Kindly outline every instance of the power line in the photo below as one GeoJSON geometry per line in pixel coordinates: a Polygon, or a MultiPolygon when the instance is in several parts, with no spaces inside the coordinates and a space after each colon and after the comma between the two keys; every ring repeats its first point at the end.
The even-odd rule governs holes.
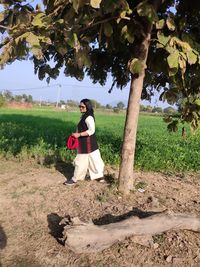
{"type": "MultiPolygon", "coordinates": [[[[34,90],[38,90],[54,87],[59,86],[59,84],[54,84],[56,85],[46,86],[38,87],[30,88],[16,89],[12,89],[8,90],[12,92],[13,91],[21,91],[34,90]]],[[[4,90],[4,91],[7,89],[0,89],[0,90],[4,90]]]]}
{"type": "Polygon", "coordinates": [[[62,84],[63,87],[71,86],[75,87],[79,87],[92,88],[97,88],[95,89],[100,88],[101,88],[102,90],[103,86],[99,87],[101,86],[93,86],[81,85],[67,84],[62,84]]]}
{"type": "MultiPolygon", "coordinates": [[[[101,89],[104,87],[97,86],[99,87],[95,86],[80,85],[70,84],[55,84],[53,85],[44,86],[38,87],[29,88],[15,89],[11,89],[9,90],[8,88],[8,90],[12,92],[15,91],[29,91],[45,89],[59,86],[66,87],[76,87],[81,88],[79,87],[86,88],[97,88],[95,89],[99,88],[101,89]]],[[[1,91],[3,90],[5,91],[6,89],[4,88],[5,89],[0,89],[1,91]]]]}

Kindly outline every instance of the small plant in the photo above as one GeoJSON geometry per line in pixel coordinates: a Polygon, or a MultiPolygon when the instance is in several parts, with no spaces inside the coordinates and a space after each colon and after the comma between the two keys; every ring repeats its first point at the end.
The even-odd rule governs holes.
{"type": "Polygon", "coordinates": [[[99,194],[96,196],[96,199],[100,202],[107,202],[108,198],[108,195],[105,193],[103,192],[99,194]]]}
{"type": "Polygon", "coordinates": [[[162,234],[158,234],[153,236],[153,240],[155,244],[156,243],[160,244],[164,242],[165,240],[165,236],[162,232],[162,234]]]}
{"type": "Polygon", "coordinates": [[[135,186],[136,191],[137,190],[140,189],[146,189],[147,185],[147,183],[142,181],[140,182],[138,182],[135,186]]]}

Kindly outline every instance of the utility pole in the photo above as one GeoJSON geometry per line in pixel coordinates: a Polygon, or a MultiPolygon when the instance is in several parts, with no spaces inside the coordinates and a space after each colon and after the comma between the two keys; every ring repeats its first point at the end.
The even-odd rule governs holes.
{"type": "Polygon", "coordinates": [[[57,98],[56,107],[57,109],[58,107],[58,105],[60,101],[61,88],[61,84],[58,84],[57,98]]]}

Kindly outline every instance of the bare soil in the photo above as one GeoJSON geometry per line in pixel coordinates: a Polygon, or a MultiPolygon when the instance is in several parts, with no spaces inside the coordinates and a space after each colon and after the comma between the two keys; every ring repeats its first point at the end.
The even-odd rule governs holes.
{"type": "Polygon", "coordinates": [[[107,166],[106,173],[107,184],[87,180],[70,187],[63,185],[64,180],[71,177],[73,169],[71,165],[61,162],[54,168],[46,168],[31,162],[19,162],[1,159],[0,164],[0,266],[24,267],[57,266],[97,267],[148,266],[175,266],[179,267],[200,266],[200,234],[188,231],[171,231],[153,237],[154,243],[152,247],[146,247],[136,243],[130,238],[116,244],[100,253],[87,255],[83,254],[76,254],[64,246],[60,240],[63,228],[58,224],[62,218],[67,215],[73,217],[77,216],[84,221],[92,220],[96,224],[100,225],[118,221],[133,215],[144,217],[153,212],[159,212],[167,209],[176,212],[200,214],[200,173],[180,175],[167,175],[156,173],[137,172],[135,187],[129,196],[123,197],[117,190],[116,183],[117,169],[107,166]]]}

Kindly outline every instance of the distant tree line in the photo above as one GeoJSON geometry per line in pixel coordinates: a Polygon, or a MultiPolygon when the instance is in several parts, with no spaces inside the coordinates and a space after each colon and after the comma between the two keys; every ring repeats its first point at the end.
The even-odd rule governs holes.
{"type": "Polygon", "coordinates": [[[153,107],[149,105],[145,106],[144,105],[140,105],[140,112],[158,113],[163,113],[172,114],[177,112],[178,111],[174,108],[170,106],[163,109],[160,107],[155,107],[155,106],[153,107]]]}
{"type": "Polygon", "coordinates": [[[1,92],[0,93],[0,107],[6,105],[7,102],[12,102],[14,101],[20,103],[33,103],[33,99],[31,95],[21,94],[23,95],[13,95],[9,90],[5,90],[1,92]]]}
{"type": "MultiPolygon", "coordinates": [[[[4,90],[4,91],[0,93],[0,107],[4,106],[7,102],[10,102],[14,101],[20,103],[27,103],[38,104],[38,101],[34,101],[32,96],[24,94],[20,95],[14,95],[8,90],[4,90]]],[[[110,104],[103,105],[99,102],[93,99],[91,99],[92,104],[95,110],[96,109],[101,109],[106,110],[104,109],[110,110],[116,113],[120,113],[121,111],[126,109],[126,108],[125,104],[121,101],[118,102],[114,107],[110,104]]],[[[163,113],[172,114],[177,112],[177,110],[172,107],[168,107],[163,109],[160,107],[153,107],[149,105],[145,106],[146,105],[140,105],[140,112],[157,113],[163,113]]],[[[59,105],[59,106],[64,105],[68,108],[77,108],[79,104],[79,101],[73,100],[60,100],[59,105]]],[[[43,101],[42,105],[46,105],[48,103],[43,101]]],[[[50,103],[53,105],[56,103],[50,103]]],[[[180,108],[180,105],[177,107],[180,108]]],[[[49,101],[48,104],[50,104],[49,101]]]]}

